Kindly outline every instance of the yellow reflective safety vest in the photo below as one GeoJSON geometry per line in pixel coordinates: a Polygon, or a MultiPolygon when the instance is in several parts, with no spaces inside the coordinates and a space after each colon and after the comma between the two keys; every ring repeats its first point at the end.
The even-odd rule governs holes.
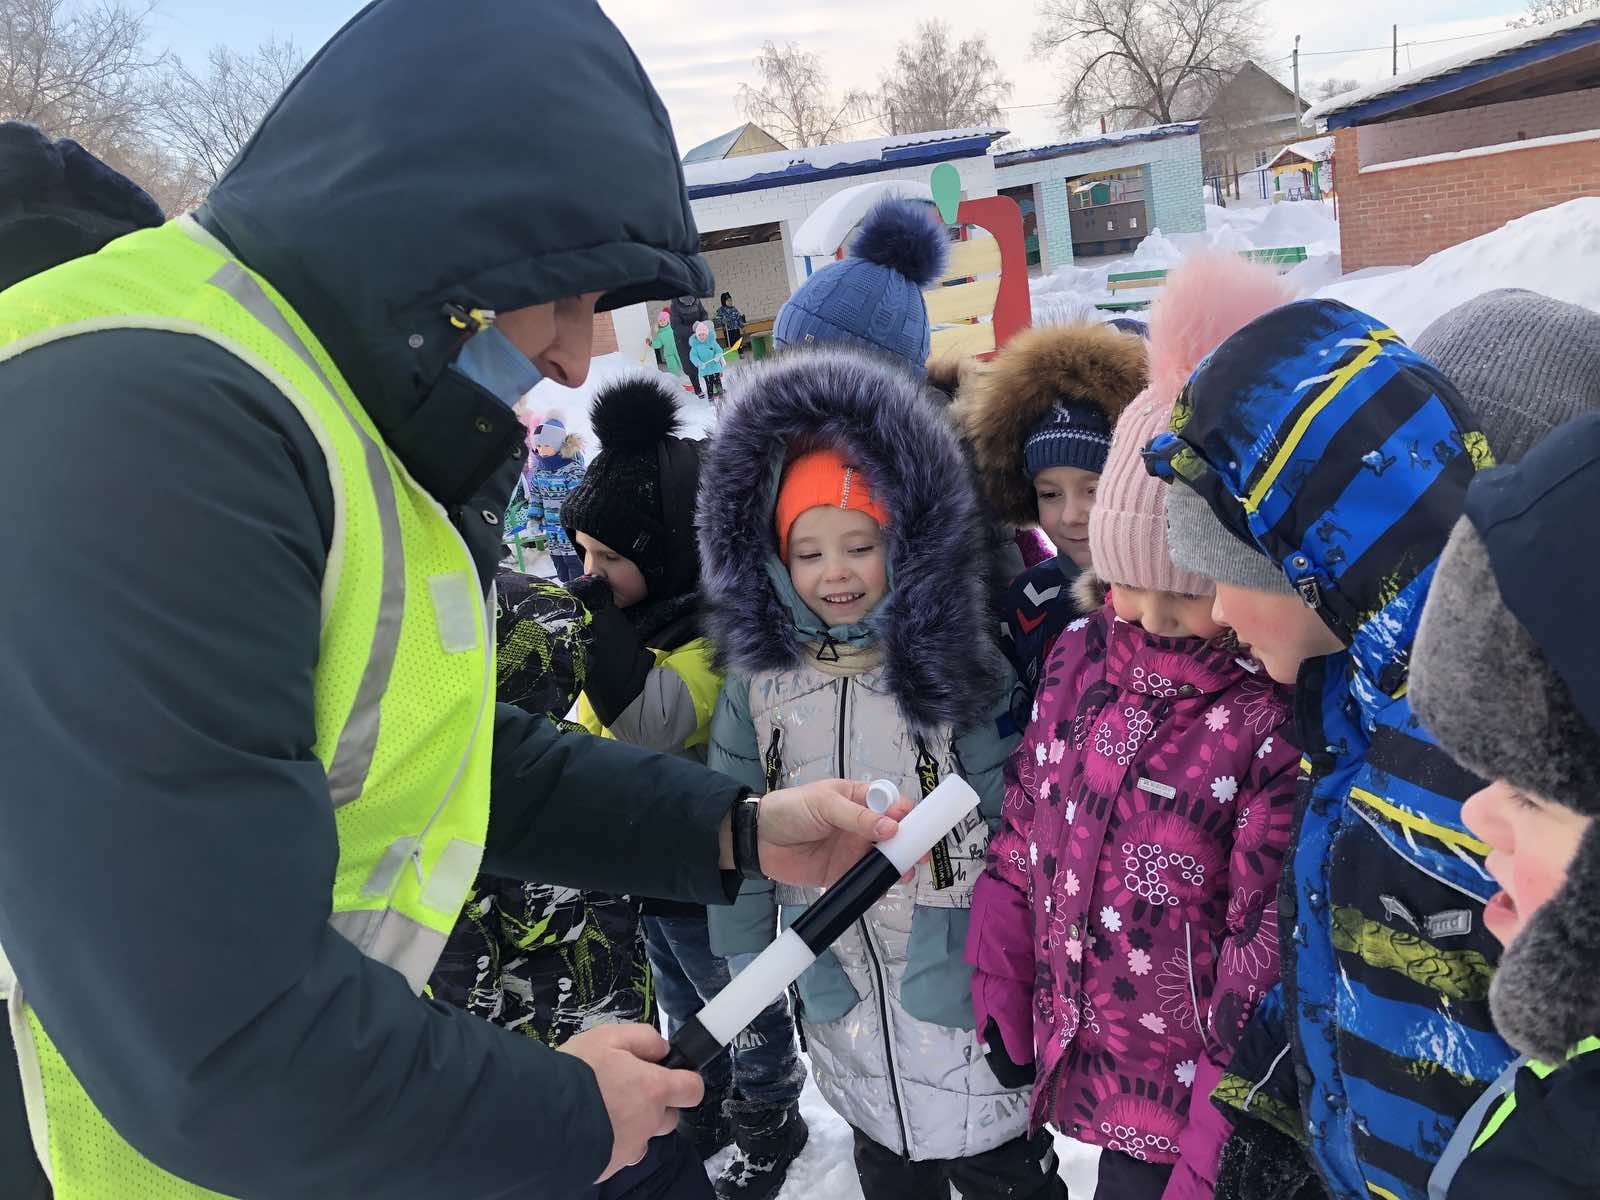
{"type": "MultiPolygon", "coordinates": [[[[366,955],[393,967],[420,993],[439,956],[480,865],[488,822],[494,673],[493,603],[484,596],[470,552],[443,509],[395,459],[326,351],[281,296],[191,218],[120,238],[95,255],[69,262],[0,292],[0,362],[76,335],[113,328],[146,328],[203,337],[236,356],[290,399],[323,450],[334,501],[333,534],[323,581],[320,652],[314,675],[316,753],[325,770],[340,852],[332,889],[331,925],[366,955]]],[[[161,1200],[215,1195],[161,1170],[124,1141],[94,1106],[27,1000],[27,979],[16,977],[0,952],[0,996],[6,1000],[33,1144],[59,1200],[161,1200]]]]}

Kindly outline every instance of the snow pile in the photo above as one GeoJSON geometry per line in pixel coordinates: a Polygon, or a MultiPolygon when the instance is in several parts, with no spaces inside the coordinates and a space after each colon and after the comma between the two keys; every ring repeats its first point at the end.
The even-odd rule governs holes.
{"type": "MultiPolygon", "coordinates": [[[[616,352],[592,358],[586,382],[576,388],[568,388],[544,379],[524,396],[517,408],[535,423],[551,416],[558,416],[570,433],[577,433],[582,440],[584,454],[591,459],[600,449],[593,434],[589,411],[597,391],[608,382],[622,377],[649,373],[651,369],[641,366],[627,355],[616,352]]],[[[682,389],[682,381],[664,373],[655,371],[678,388],[683,437],[698,438],[707,436],[715,421],[710,402],[682,389]]],[[[738,368],[730,361],[725,370],[725,380],[733,379],[738,368]]]]}
{"type": "Polygon", "coordinates": [[[1304,246],[1309,255],[1339,251],[1339,227],[1333,216],[1331,206],[1315,201],[1279,202],[1268,208],[1255,227],[1252,239],[1256,247],[1281,247],[1304,246]]]}
{"type": "Polygon", "coordinates": [[[1600,197],[1583,197],[1521,217],[1488,234],[1441,251],[1411,269],[1363,272],[1322,288],[1319,295],[1342,301],[1389,323],[1407,340],[1413,339],[1438,316],[1471,297],[1498,288],[1523,288],[1600,311],[1600,197]]]}
{"type": "Polygon", "coordinates": [[[1138,269],[1154,269],[1167,267],[1179,261],[1183,255],[1182,250],[1158,228],[1153,228],[1135,250],[1131,259],[1138,269]]]}
{"type": "Polygon", "coordinates": [[[1110,319],[1114,314],[1093,307],[1116,298],[1107,289],[1108,274],[1174,268],[1188,255],[1202,248],[1238,253],[1254,249],[1305,246],[1309,260],[1290,273],[1294,285],[1305,294],[1339,279],[1339,229],[1330,204],[1309,202],[1233,203],[1226,208],[1205,204],[1206,230],[1202,233],[1166,234],[1154,227],[1131,255],[1083,259],[1081,265],[1065,268],[1029,281],[1036,324],[1049,324],[1086,317],[1110,319]]]}

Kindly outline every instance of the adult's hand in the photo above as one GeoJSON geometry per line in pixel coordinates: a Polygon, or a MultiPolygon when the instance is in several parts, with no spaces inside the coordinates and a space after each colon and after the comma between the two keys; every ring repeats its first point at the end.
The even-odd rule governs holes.
{"type": "Polygon", "coordinates": [[[642,1160],[651,1138],[671,1133],[678,1125],[678,1109],[694,1108],[704,1096],[704,1082],[695,1071],[669,1070],[656,1064],[668,1053],[668,1044],[654,1029],[637,1023],[596,1026],[569,1039],[559,1050],[584,1060],[594,1072],[612,1125],[613,1145],[610,1161],[597,1183],[642,1160]]]}
{"type": "Polygon", "coordinates": [[[902,799],[881,816],[866,807],[868,784],[836,779],[815,782],[769,793],[761,800],[758,827],[760,867],[772,880],[795,885],[828,886],[859,860],[873,843],[885,841],[896,833],[899,819],[911,811],[911,805],[902,799]]]}

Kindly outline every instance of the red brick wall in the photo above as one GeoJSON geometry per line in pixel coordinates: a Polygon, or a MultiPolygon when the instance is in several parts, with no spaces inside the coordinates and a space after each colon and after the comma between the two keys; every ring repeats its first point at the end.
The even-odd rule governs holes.
{"type": "Polygon", "coordinates": [[[1600,194],[1600,141],[1593,140],[1364,173],[1356,170],[1356,131],[1336,130],[1336,158],[1343,271],[1383,265],[1414,265],[1437,251],[1494,230],[1514,218],[1582,196],[1600,194]]]}
{"type": "Polygon", "coordinates": [[[1525,100],[1478,106],[1446,113],[1405,119],[1364,127],[1360,132],[1359,145],[1362,166],[1501,143],[1600,128],[1600,90],[1590,89],[1525,100]]]}
{"type": "Polygon", "coordinates": [[[596,357],[618,351],[618,344],[614,323],[610,312],[596,314],[594,318],[592,355],[596,357]]]}

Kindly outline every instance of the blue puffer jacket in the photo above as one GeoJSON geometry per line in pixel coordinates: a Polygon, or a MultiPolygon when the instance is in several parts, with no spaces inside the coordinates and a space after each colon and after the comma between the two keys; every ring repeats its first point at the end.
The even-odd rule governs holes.
{"type": "Polygon", "coordinates": [[[1177,404],[1171,433],[1157,438],[1146,453],[1152,470],[1198,492],[1229,529],[1282,565],[1290,582],[1350,648],[1306,664],[1297,687],[1304,758],[1292,857],[1280,891],[1284,1003],[1269,1005],[1218,1093],[1308,1141],[1314,1163],[1335,1200],[1425,1200],[1428,1175],[1465,1111],[1514,1056],[1491,1024],[1486,994],[1499,947],[1481,926],[1482,904],[1496,888],[1480,861],[1488,850],[1461,823],[1461,802],[1482,784],[1440,751],[1414,717],[1406,695],[1410,650],[1435,565],[1475,472],[1493,460],[1452,384],[1381,323],[1334,301],[1304,301],[1269,312],[1226,342],[1196,371],[1177,404]]]}
{"type": "Polygon", "coordinates": [[[697,337],[691,337],[689,341],[689,351],[690,359],[698,372],[703,375],[720,373],[723,368],[723,349],[714,335],[709,335],[704,342],[697,337]]]}

